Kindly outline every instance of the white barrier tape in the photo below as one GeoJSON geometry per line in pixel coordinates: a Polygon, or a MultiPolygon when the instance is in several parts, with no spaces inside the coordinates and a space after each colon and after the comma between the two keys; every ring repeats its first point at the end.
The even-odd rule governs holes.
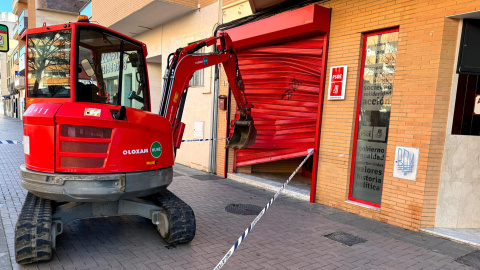
{"type": "Polygon", "coordinates": [[[0,140],[0,145],[3,144],[21,144],[23,143],[18,141],[12,140],[0,140]]]}
{"type": "Polygon", "coordinates": [[[216,138],[218,139],[200,139],[186,140],[182,140],[182,142],[188,142],[203,141],[208,141],[221,140],[225,140],[228,138],[218,138],[220,139],[216,138]]]}
{"type": "Polygon", "coordinates": [[[274,201],[285,187],[286,187],[291,180],[301,167],[308,159],[314,152],[313,148],[307,150],[309,154],[305,158],[288,179],[276,193],[266,206],[259,214],[245,231],[238,239],[234,245],[230,249],[216,266],[213,270],[218,270],[222,268],[233,253],[239,246],[256,224],[259,220],[273,203],[274,201]]]}

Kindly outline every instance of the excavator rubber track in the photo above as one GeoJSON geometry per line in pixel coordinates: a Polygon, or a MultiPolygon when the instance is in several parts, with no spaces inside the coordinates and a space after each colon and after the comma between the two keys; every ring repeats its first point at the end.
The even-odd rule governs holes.
{"type": "Polygon", "coordinates": [[[15,254],[16,262],[20,264],[25,264],[49,261],[52,256],[52,234],[51,230],[52,222],[52,201],[38,197],[29,192],[26,197],[15,227],[15,254]]]}
{"type": "Polygon", "coordinates": [[[182,200],[168,190],[164,190],[164,191],[150,195],[148,199],[160,207],[165,211],[168,218],[168,230],[164,232],[159,231],[163,239],[168,245],[175,245],[188,243],[192,241],[195,235],[196,229],[196,225],[194,212],[192,208],[182,200]]]}

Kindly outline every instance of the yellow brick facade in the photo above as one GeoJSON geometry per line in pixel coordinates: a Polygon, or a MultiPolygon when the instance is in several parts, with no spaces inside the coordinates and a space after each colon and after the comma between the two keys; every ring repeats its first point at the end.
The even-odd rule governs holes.
{"type": "Polygon", "coordinates": [[[434,226],[437,200],[447,121],[450,94],[453,74],[459,22],[446,16],[477,10],[480,6],[477,1],[405,1],[330,1],[321,5],[332,9],[332,13],[327,68],[338,65],[348,65],[349,69],[347,82],[346,99],[342,101],[328,101],[325,96],[324,102],[316,193],[316,202],[328,205],[413,230],[434,226]],[[375,210],[345,202],[348,198],[355,124],[361,55],[362,33],[397,26],[399,26],[399,38],[386,160],[381,209],[375,210]],[[416,182],[393,178],[393,162],[396,145],[421,148],[416,182]]]}
{"type": "MultiPolygon", "coordinates": [[[[341,0],[331,0],[317,3],[332,10],[328,52],[327,71],[333,66],[348,65],[346,96],[344,101],[329,101],[325,93],[324,100],[320,142],[317,181],[315,202],[331,206],[408,229],[415,230],[434,226],[449,107],[460,20],[445,18],[447,16],[480,10],[480,2],[465,0],[454,1],[446,0],[427,1],[413,0],[392,1],[370,0],[353,1],[341,0]],[[388,141],[384,175],[381,209],[374,209],[347,202],[350,183],[353,144],[356,118],[359,78],[361,63],[363,33],[384,29],[399,26],[399,37],[388,141]],[[393,178],[394,151],[396,146],[415,147],[420,149],[419,163],[416,181],[411,181],[393,178]]],[[[225,160],[223,142],[219,142],[217,153],[217,173],[223,176],[225,160]]],[[[226,124],[224,111],[219,111],[219,137],[224,136],[226,124]]],[[[222,73],[220,94],[226,94],[227,90],[222,83],[225,77],[222,73]]],[[[236,1],[224,1],[223,5],[229,5],[236,1]]],[[[233,160],[230,154],[229,163],[233,160]]],[[[230,163],[227,171],[231,170],[230,163]]]]}
{"type": "MultiPolygon", "coordinates": [[[[218,140],[217,145],[216,174],[224,176],[226,168],[227,168],[227,174],[233,172],[233,166],[234,154],[233,150],[229,150],[225,151],[225,140],[218,140]],[[227,167],[225,166],[225,152],[227,153],[227,167]]],[[[232,95],[231,99],[230,110],[230,115],[226,115],[228,111],[219,110],[218,117],[218,138],[224,138],[225,135],[227,135],[227,126],[235,117],[236,104],[235,100],[232,95]],[[230,122],[226,121],[230,120],[230,122]]],[[[219,65],[220,71],[220,80],[219,95],[229,95],[229,88],[228,84],[227,77],[221,65],[219,65]]]]}
{"type": "MultiPolygon", "coordinates": [[[[248,1],[244,0],[236,0],[232,1],[224,0],[222,4],[222,18],[223,24],[252,14],[248,1]]],[[[225,141],[221,140],[217,142],[217,146],[216,173],[219,175],[226,176],[226,172],[230,173],[233,172],[234,151],[230,150],[225,151],[225,141]],[[227,167],[225,167],[225,153],[227,153],[227,167]]],[[[228,111],[219,110],[218,117],[218,132],[217,134],[218,138],[222,138],[226,135],[227,129],[227,119],[234,120],[235,116],[236,103],[234,98],[232,96],[230,107],[230,115],[226,115],[228,111]]],[[[223,68],[220,64],[219,66],[220,70],[220,78],[219,95],[224,95],[228,96],[229,92],[229,88],[227,78],[223,68]]],[[[249,168],[245,168],[245,170],[252,170],[249,168]]]]}
{"type": "MultiPolygon", "coordinates": [[[[216,174],[223,176],[226,168],[225,165],[226,156],[225,155],[226,151],[225,150],[225,141],[219,140],[217,143],[217,147],[216,170],[216,174]]],[[[219,110],[218,115],[218,122],[217,137],[222,138],[226,135],[227,129],[227,124],[228,118],[227,114],[228,110],[227,111],[223,110],[219,110]]],[[[227,96],[229,91],[228,86],[224,85],[223,82],[226,78],[226,75],[223,69],[222,65],[219,65],[220,73],[220,80],[219,95],[223,95],[227,96]]]]}

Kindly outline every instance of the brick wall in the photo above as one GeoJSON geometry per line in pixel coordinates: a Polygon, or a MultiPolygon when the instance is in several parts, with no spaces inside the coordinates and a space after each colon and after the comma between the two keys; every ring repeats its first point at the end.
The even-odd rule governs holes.
{"type": "Polygon", "coordinates": [[[436,84],[437,92],[435,98],[435,104],[433,110],[433,115],[432,128],[430,134],[425,137],[430,140],[429,158],[426,175],[426,180],[423,201],[422,216],[420,226],[423,228],[433,227],[435,222],[435,213],[437,209],[437,199],[440,180],[440,175],[446,132],[446,126],[448,114],[449,102],[452,80],[453,70],[455,59],[456,48],[457,42],[457,33],[460,21],[444,18],[442,42],[441,50],[437,60],[439,67],[436,80],[436,84]]]}
{"type": "MultiPolygon", "coordinates": [[[[251,13],[248,2],[244,0],[222,0],[222,20],[224,24],[244,16],[250,15],[251,13]],[[236,5],[230,5],[234,3],[236,5]]],[[[216,174],[223,176],[226,169],[228,173],[233,172],[233,166],[234,150],[227,150],[227,169],[225,166],[225,141],[218,141],[217,146],[216,174]]],[[[218,115],[218,126],[217,133],[218,138],[222,138],[226,135],[227,125],[228,111],[223,111],[219,110],[218,115]]],[[[220,71],[220,82],[219,95],[228,95],[229,91],[227,77],[223,69],[222,65],[219,65],[220,71]]],[[[230,110],[230,121],[234,120],[236,109],[236,102],[232,95],[231,99],[230,110]]]]}
{"type": "Polygon", "coordinates": [[[415,230],[421,227],[432,227],[434,223],[438,190],[445,137],[449,102],[459,22],[444,16],[478,10],[480,3],[473,1],[415,1],[411,0],[399,1],[359,1],[355,3],[337,0],[333,0],[321,5],[332,8],[332,15],[327,67],[338,65],[349,65],[346,96],[345,101],[329,101],[325,99],[324,104],[316,198],[316,202],[329,205],[406,228],[415,230]],[[392,104],[381,210],[374,210],[344,202],[348,197],[358,81],[361,53],[362,32],[376,30],[395,26],[400,26],[396,69],[392,100],[392,104]],[[392,177],[394,153],[396,145],[421,148],[417,180],[413,182],[392,177]]]}
{"type": "MultiPolygon", "coordinates": [[[[217,140],[217,147],[216,170],[216,174],[222,176],[224,175],[225,169],[225,140],[217,140]]],[[[227,112],[229,111],[219,110],[218,113],[218,125],[217,134],[218,138],[222,138],[226,135],[227,127],[227,112]]],[[[220,80],[219,95],[224,95],[228,96],[228,86],[223,86],[223,80],[225,80],[226,76],[222,66],[220,63],[219,67],[220,71],[220,80]]]]}
{"type": "Polygon", "coordinates": [[[39,27],[41,26],[36,26],[36,18],[35,9],[36,1],[34,0],[27,0],[28,12],[28,28],[34,28],[39,27]]]}
{"type": "MultiPolygon", "coordinates": [[[[217,143],[217,149],[216,174],[223,176],[225,171],[225,141],[220,139],[217,143]]],[[[219,110],[218,117],[218,138],[223,138],[226,134],[227,129],[227,125],[228,111],[219,110]]],[[[220,71],[220,82],[219,95],[229,95],[229,88],[227,78],[222,65],[219,65],[220,71]]],[[[234,150],[227,150],[227,172],[229,173],[233,172],[233,166],[234,150]]],[[[230,122],[235,119],[236,105],[235,100],[232,95],[231,99],[230,110],[230,122]]]]}

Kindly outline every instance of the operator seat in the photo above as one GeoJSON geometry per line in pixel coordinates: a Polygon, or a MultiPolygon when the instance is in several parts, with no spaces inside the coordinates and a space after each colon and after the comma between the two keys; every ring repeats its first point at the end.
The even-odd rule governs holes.
{"type": "Polygon", "coordinates": [[[105,103],[107,99],[107,97],[97,95],[97,94],[100,90],[96,85],[92,84],[84,84],[80,82],[77,82],[76,85],[75,93],[75,97],[76,101],[85,102],[105,103]]]}

